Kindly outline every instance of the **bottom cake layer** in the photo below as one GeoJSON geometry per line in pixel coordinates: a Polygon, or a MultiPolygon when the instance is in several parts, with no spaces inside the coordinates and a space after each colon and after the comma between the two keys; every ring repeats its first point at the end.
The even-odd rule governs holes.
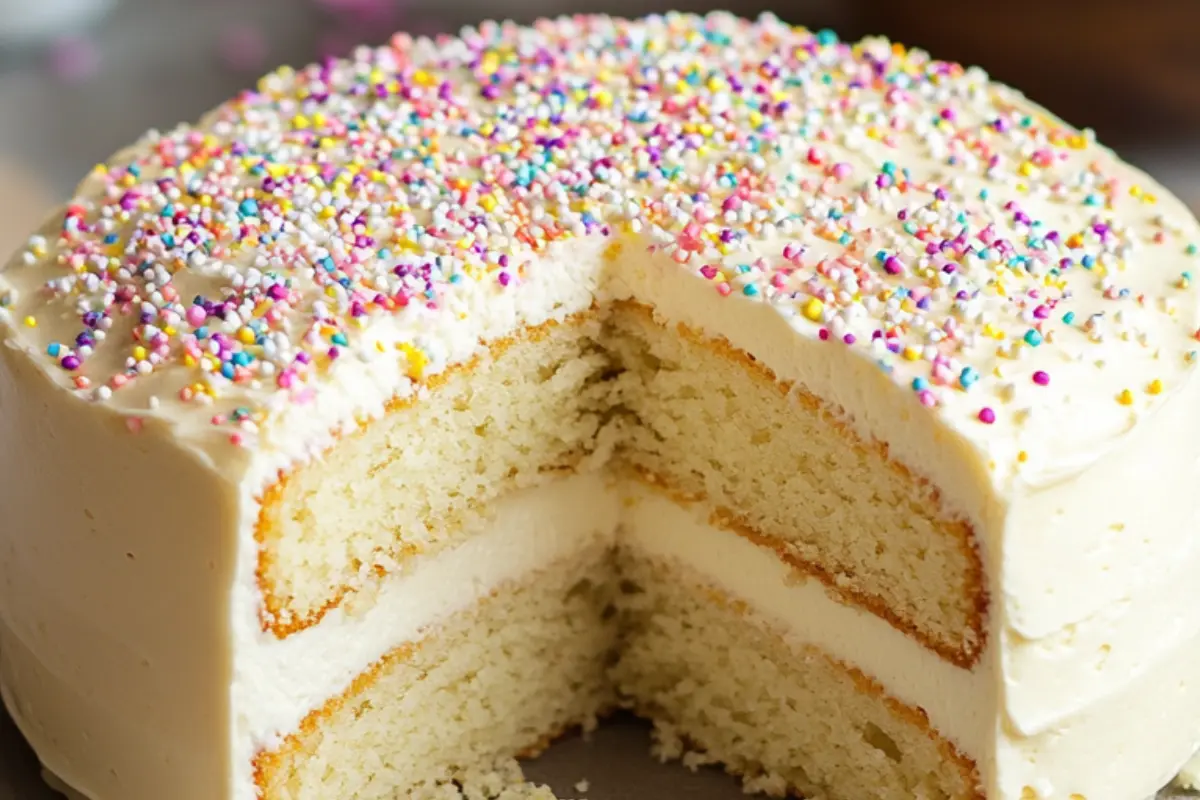
{"type": "Polygon", "coordinates": [[[600,544],[521,581],[502,586],[475,607],[455,615],[419,641],[395,649],[359,677],[347,691],[307,717],[298,732],[288,737],[278,749],[260,754],[256,764],[256,782],[261,800],[381,800],[395,797],[444,798],[446,786],[478,782],[500,762],[515,755],[536,753],[557,735],[575,726],[589,726],[616,701],[606,673],[617,644],[616,616],[611,602],[615,585],[610,548],[600,544]]]}
{"type": "Polygon", "coordinates": [[[620,555],[622,654],[612,673],[623,703],[657,723],[665,753],[723,765],[746,780],[747,787],[778,796],[787,793],[838,800],[961,800],[982,797],[974,764],[931,728],[924,714],[887,696],[877,682],[811,646],[790,640],[786,632],[682,563],[625,550],[620,555]]]}

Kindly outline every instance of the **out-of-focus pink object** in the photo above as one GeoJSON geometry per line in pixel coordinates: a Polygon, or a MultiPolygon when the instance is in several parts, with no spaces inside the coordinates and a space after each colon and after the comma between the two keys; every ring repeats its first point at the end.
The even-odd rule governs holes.
{"type": "Polygon", "coordinates": [[[73,83],[87,80],[97,73],[100,63],[100,54],[94,42],[85,37],[77,35],[66,35],[58,38],[52,42],[48,51],[48,66],[55,76],[66,82],[73,83]]]}
{"type": "Polygon", "coordinates": [[[248,26],[240,25],[223,30],[218,43],[219,55],[226,66],[238,72],[258,72],[265,66],[268,52],[268,44],[261,30],[248,26]]]}

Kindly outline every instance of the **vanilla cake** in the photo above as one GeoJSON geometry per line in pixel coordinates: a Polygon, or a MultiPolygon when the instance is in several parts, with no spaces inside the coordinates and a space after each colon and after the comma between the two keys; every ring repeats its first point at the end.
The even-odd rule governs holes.
{"type": "Polygon", "coordinates": [[[330,800],[520,794],[508,763],[622,707],[655,721],[665,753],[723,765],[757,791],[839,800],[1138,800],[1168,782],[1200,744],[1200,402],[1199,225],[1174,197],[1094,141],[983,74],[880,39],[845,44],[832,34],[717,14],[627,21],[598,16],[484,26],[433,41],[398,35],[388,46],[273,75],[192,126],[150,135],[97,168],[0,274],[0,687],[8,709],[54,779],[89,800],[330,800]]]}

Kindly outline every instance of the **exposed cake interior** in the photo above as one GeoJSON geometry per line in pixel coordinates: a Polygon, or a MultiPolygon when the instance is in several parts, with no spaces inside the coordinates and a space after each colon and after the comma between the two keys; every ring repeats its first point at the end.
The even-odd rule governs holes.
{"type": "Polygon", "coordinates": [[[564,506],[553,561],[531,559],[504,579],[470,579],[491,593],[477,605],[447,601],[418,631],[394,635],[388,649],[299,724],[256,752],[256,782],[268,800],[320,800],[342,796],[383,797],[400,787],[421,797],[454,782],[456,773],[523,752],[619,703],[652,717],[759,788],[857,798],[868,784],[892,787],[878,797],[971,798],[979,779],[968,752],[979,746],[980,730],[940,732],[922,707],[953,728],[951,712],[927,679],[915,696],[893,697],[868,671],[917,675],[928,662],[940,687],[962,686],[983,642],[983,575],[969,525],[942,507],[935,490],[840,421],[840,410],[789,384],[723,338],[668,325],[646,306],[615,302],[493,343],[474,361],[427,382],[426,391],[338,442],[324,459],[286,476],[265,494],[259,526],[261,588],[276,610],[265,626],[270,637],[304,639],[333,624],[346,631],[379,610],[376,598],[486,541],[505,541],[532,554],[534,521],[498,523],[493,508],[517,508],[569,486],[593,486],[574,501],[577,514],[601,527],[580,538],[564,506]],[[855,661],[863,652],[796,620],[797,609],[813,619],[836,617],[900,647],[899,666],[855,661]],[[762,606],[728,570],[755,570],[745,558],[763,558],[776,572],[762,577],[780,592],[762,606]],[[678,517],[644,511],[678,502],[690,509],[678,517]],[[722,541],[735,548],[726,567],[712,554],[722,541]],[[794,732],[787,745],[767,746],[786,728],[794,732]],[[327,765],[360,763],[343,774],[327,765]]]}

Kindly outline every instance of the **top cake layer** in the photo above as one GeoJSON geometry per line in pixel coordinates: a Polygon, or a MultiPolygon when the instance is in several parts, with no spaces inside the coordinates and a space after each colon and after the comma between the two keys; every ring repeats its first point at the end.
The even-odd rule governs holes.
{"type": "Polygon", "coordinates": [[[826,339],[875,364],[979,452],[996,486],[1052,482],[1088,464],[1180,385],[1197,360],[1200,306],[1194,280],[1200,229],[1179,202],[1106,150],[985,75],[882,40],[851,44],[766,18],[751,24],[725,15],[671,15],[632,22],[597,16],[545,21],[531,28],[492,24],[434,41],[397,36],[388,48],[358,51],[352,59],[276,72],[193,127],[148,136],[94,171],[71,201],[0,275],[0,308],[10,345],[25,349],[61,387],[125,415],[131,428],[166,422],[187,445],[236,475],[247,451],[290,450],[296,441],[283,422],[289,409],[323,403],[351,419],[372,363],[405,363],[384,395],[413,391],[411,381],[470,355],[480,342],[604,297],[606,274],[574,274],[579,246],[595,253],[615,237],[658,254],[657,266],[706,284],[728,302],[767,306],[801,337],[826,339]]]}

